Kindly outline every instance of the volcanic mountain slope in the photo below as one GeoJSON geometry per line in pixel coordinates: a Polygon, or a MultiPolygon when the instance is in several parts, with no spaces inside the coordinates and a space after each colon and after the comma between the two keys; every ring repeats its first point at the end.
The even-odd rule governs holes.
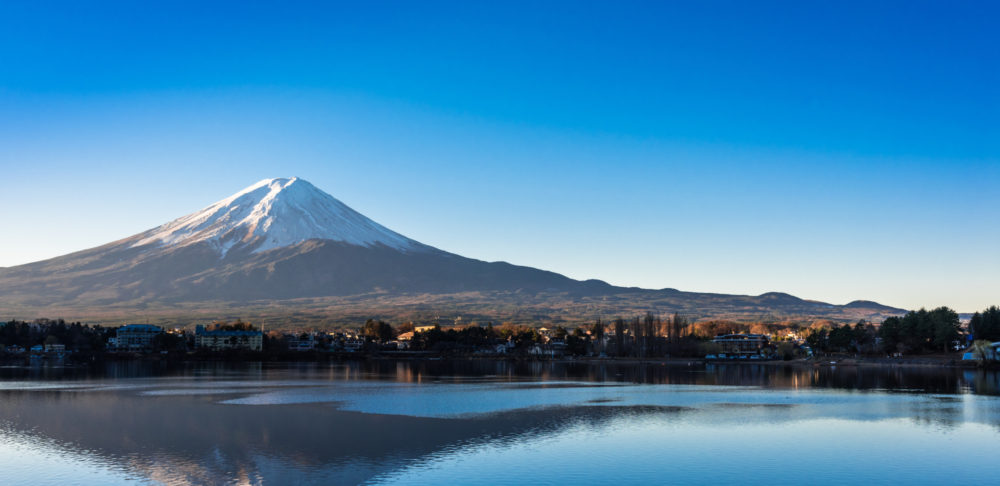
{"type": "Polygon", "coordinates": [[[897,313],[897,309],[866,302],[843,307],[803,300],[786,294],[766,294],[756,297],[614,287],[596,280],[576,281],[552,272],[500,262],[484,262],[445,252],[405,237],[374,222],[303,179],[266,179],[202,210],[125,239],[53,259],[0,270],[0,309],[106,306],[146,307],[204,303],[227,306],[308,298],[346,299],[363,308],[367,299],[395,299],[399,302],[413,302],[413,295],[428,303],[475,301],[486,307],[492,300],[510,306],[544,307],[550,301],[567,310],[578,304],[594,313],[614,310],[605,304],[623,299],[658,305],[663,312],[702,305],[707,316],[715,309],[751,309],[756,313],[837,315],[850,309],[850,315],[897,313]]]}
{"type": "Polygon", "coordinates": [[[488,263],[451,254],[411,240],[370,220],[303,179],[266,179],[202,210],[131,237],[98,247],[40,262],[0,270],[1,300],[38,305],[53,303],[108,304],[124,301],[233,301],[351,295],[378,292],[403,293],[447,293],[474,290],[500,290],[593,292],[611,289],[607,284],[578,282],[554,273],[502,263],[488,263]]]}

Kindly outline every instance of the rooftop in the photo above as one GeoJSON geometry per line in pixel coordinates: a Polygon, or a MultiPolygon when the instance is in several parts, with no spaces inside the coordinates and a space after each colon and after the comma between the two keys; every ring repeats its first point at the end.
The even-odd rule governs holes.
{"type": "Polygon", "coordinates": [[[119,332],[125,331],[132,332],[146,331],[147,332],[162,332],[162,328],[158,326],[151,325],[145,324],[128,324],[118,328],[119,332]]]}
{"type": "Polygon", "coordinates": [[[246,336],[262,336],[262,330],[207,330],[203,325],[198,325],[195,332],[196,336],[231,337],[235,336],[239,337],[246,336]]]}

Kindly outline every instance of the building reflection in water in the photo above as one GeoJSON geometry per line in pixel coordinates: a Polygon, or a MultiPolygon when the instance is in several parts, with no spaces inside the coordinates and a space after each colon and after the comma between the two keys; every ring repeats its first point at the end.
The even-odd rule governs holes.
{"type": "MultiPolygon", "coordinates": [[[[179,366],[133,362],[115,363],[89,370],[4,369],[0,390],[0,438],[6,441],[35,441],[58,453],[86,453],[101,463],[167,484],[208,483],[246,484],[273,483],[355,484],[449,451],[485,443],[502,444],[555,433],[574,426],[598,429],[638,416],[655,417],[658,423],[685,424],[765,423],[782,424],[826,417],[859,421],[902,418],[919,427],[954,430],[969,422],[986,423],[1000,431],[1000,412],[993,397],[1000,387],[996,371],[889,367],[785,367],[772,365],[544,362],[515,362],[484,360],[431,360],[404,362],[375,360],[349,363],[243,364],[208,363],[179,366]],[[444,418],[338,410],[337,393],[357,393],[356,384],[382,383],[395,390],[372,400],[394,400],[392,393],[420,394],[425,386],[456,386],[497,383],[517,385],[459,397],[468,400],[507,400],[505,393],[528,395],[583,384],[637,384],[759,387],[765,390],[828,390],[852,394],[874,391],[887,392],[886,398],[813,413],[794,404],[760,409],[761,403],[739,403],[741,394],[704,408],[616,403],[615,393],[600,395],[587,406],[530,408],[444,418]],[[237,405],[224,403],[234,397],[300,388],[303,392],[331,386],[333,399],[320,403],[292,403],[272,405],[237,405]],[[919,394],[920,400],[889,399],[919,394]],[[397,387],[396,383],[423,384],[419,387],[397,387]]],[[[641,393],[645,388],[629,387],[630,393],[641,393]]]]}

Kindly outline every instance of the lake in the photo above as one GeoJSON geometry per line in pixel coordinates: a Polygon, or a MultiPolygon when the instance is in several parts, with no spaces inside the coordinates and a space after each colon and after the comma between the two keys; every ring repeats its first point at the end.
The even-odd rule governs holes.
{"type": "Polygon", "coordinates": [[[921,484],[992,483],[1000,428],[1000,377],[993,371],[891,367],[840,367],[800,368],[752,364],[648,364],[511,362],[487,361],[358,362],[341,364],[111,363],[84,370],[56,368],[0,368],[0,485],[211,484],[719,484],[921,484]]]}

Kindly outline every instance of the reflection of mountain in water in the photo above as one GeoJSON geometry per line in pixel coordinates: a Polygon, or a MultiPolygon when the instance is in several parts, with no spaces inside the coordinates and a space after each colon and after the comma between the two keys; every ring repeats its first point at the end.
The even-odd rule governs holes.
{"type": "MultiPolygon", "coordinates": [[[[687,366],[487,362],[381,362],[329,366],[310,364],[277,368],[204,365],[178,368],[157,379],[40,381],[50,390],[7,390],[0,392],[0,421],[23,436],[43,438],[68,450],[95,455],[99,460],[167,484],[239,482],[277,484],[355,484],[438,457],[486,444],[502,446],[549,436],[574,428],[612,435],[624,423],[637,420],[736,427],[746,423],[785,425],[810,420],[880,421],[903,418],[917,424],[951,428],[973,420],[1000,428],[1000,413],[993,398],[955,394],[963,391],[996,391],[997,373],[891,368],[826,368],[808,369],[759,366],[687,366]],[[449,418],[376,414],[337,410],[337,403],[294,403],[275,405],[230,405],[221,402],[234,398],[267,394],[294,396],[323,393],[349,401],[355,399],[360,382],[372,400],[400,400],[399,392],[418,394],[444,387],[470,391],[466,400],[523,403],[524,397],[543,397],[571,393],[594,396],[566,407],[553,406],[449,418]],[[632,383],[683,385],[728,385],[724,387],[642,387],[632,383]],[[926,393],[872,394],[853,391],[876,389],[926,393]],[[812,393],[787,393],[798,389],[812,393]]],[[[149,374],[145,364],[113,365],[103,371],[116,378],[149,374]]]]}
{"type": "Polygon", "coordinates": [[[679,409],[660,407],[591,407],[502,413],[463,419],[445,419],[379,415],[338,411],[328,404],[307,404],[264,406],[217,405],[218,396],[145,396],[124,392],[4,392],[2,420],[11,422],[17,430],[57,441],[68,449],[88,451],[103,456],[101,461],[144,472],[149,478],[169,484],[220,484],[239,480],[272,484],[356,484],[441,451],[470,446],[481,441],[515,441],[524,434],[543,435],[572,423],[598,427],[629,414],[676,413],[679,409]]]}

